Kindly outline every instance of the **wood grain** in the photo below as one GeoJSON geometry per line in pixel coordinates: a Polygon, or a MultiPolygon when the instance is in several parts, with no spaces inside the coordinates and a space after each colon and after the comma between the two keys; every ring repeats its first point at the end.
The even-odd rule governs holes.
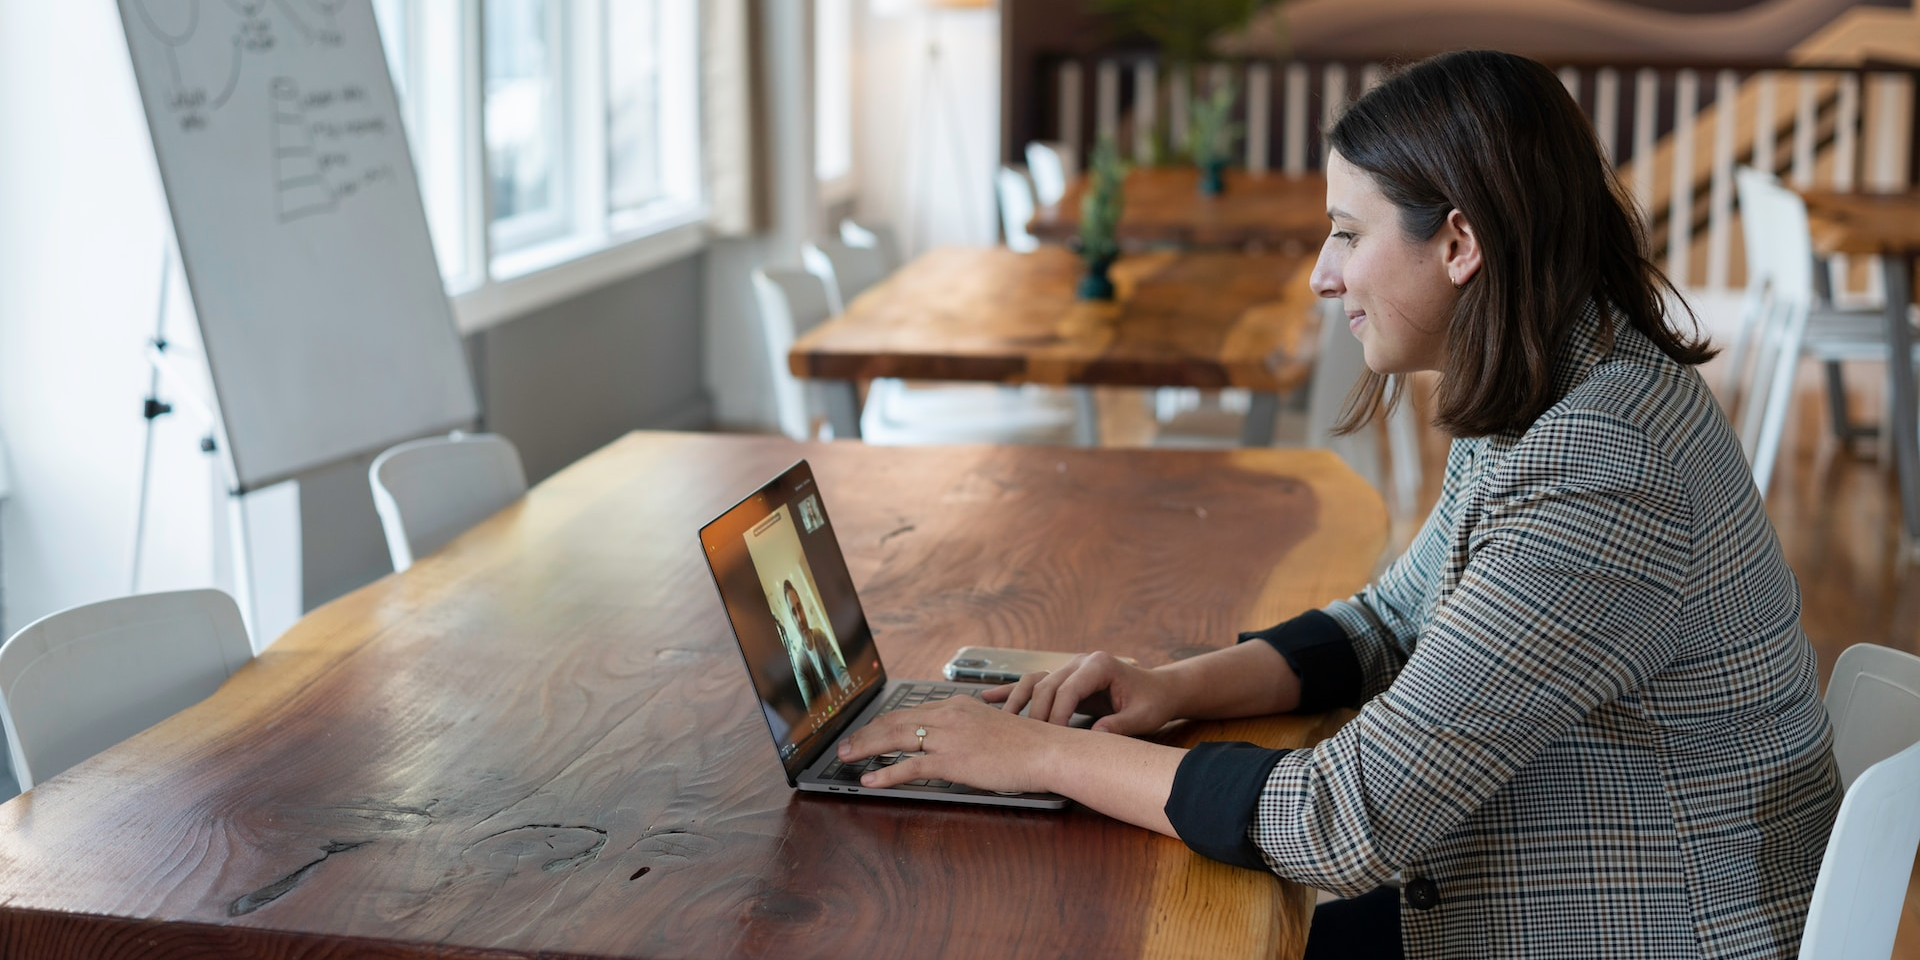
{"type": "Polygon", "coordinates": [[[1909,254],[1920,249],[1920,191],[1888,193],[1867,193],[1806,190],[1800,192],[1807,204],[1810,230],[1816,251],[1822,255],[1845,254],[1909,254]]]}
{"type": "MultiPolygon", "coordinates": [[[[801,795],[786,786],[696,544],[696,527],[801,455],[811,461],[892,674],[929,677],[960,644],[1118,650],[1152,663],[1195,653],[1361,585],[1386,538],[1382,502],[1329,453],[1304,451],[1136,451],[974,447],[892,449],[711,435],[633,434],[541,484],[520,502],[413,567],[315,610],[207,701],[0,807],[0,956],[391,957],[1297,956],[1307,913],[1302,890],[1264,875],[1206,863],[1175,842],[1077,809],[1055,814],[801,795]]],[[[1225,736],[1300,746],[1325,735],[1337,718],[1275,718],[1238,724],[1191,724],[1163,734],[1177,742],[1225,736]]]]}
{"type": "MultiPolygon", "coordinates": [[[[1319,172],[1290,175],[1227,169],[1224,193],[1211,197],[1200,194],[1198,169],[1190,166],[1138,167],[1127,175],[1118,234],[1125,243],[1173,243],[1191,247],[1263,245],[1291,253],[1316,250],[1331,230],[1326,214],[1326,180],[1319,172]]],[[[1087,184],[1086,177],[1075,177],[1058,203],[1039,209],[1028,229],[1037,238],[1063,243],[1077,237],[1082,196],[1087,184]]]]}
{"type": "Polygon", "coordinates": [[[1320,312],[1308,283],[1309,261],[1281,255],[1151,253],[1122,257],[1112,268],[1118,296],[1110,303],[1077,300],[1074,289],[1083,268],[1077,256],[1056,247],[1021,255],[1004,249],[936,248],[855,299],[846,313],[799,338],[790,352],[791,370],[800,377],[857,380],[876,377],[1130,386],[1242,387],[1277,392],[1294,388],[1310,375],[1320,312]]]}

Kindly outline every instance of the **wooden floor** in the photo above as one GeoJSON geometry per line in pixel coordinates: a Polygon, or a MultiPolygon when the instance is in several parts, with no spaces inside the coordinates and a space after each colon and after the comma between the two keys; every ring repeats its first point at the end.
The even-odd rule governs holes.
{"type": "MultiPolygon", "coordinates": [[[[1900,514],[1897,488],[1890,468],[1882,465],[1872,442],[1842,450],[1826,428],[1826,403],[1811,365],[1804,372],[1767,505],[1787,557],[1799,580],[1803,601],[1802,624],[1819,654],[1823,686],[1836,656],[1851,644],[1868,641],[1920,654],[1920,561],[1904,557],[1899,547],[1900,514]]],[[[1430,429],[1422,439],[1423,487],[1414,512],[1394,515],[1394,548],[1403,548],[1437,499],[1447,448],[1447,437],[1430,429]]],[[[1141,442],[1152,426],[1135,412],[1142,407],[1134,395],[1118,393],[1101,395],[1102,433],[1119,445],[1141,442]]],[[[1859,419],[1877,420],[1884,367],[1875,363],[1848,365],[1849,399],[1859,419]]],[[[1892,960],[1920,960],[1920,866],[1917,862],[1892,960]]],[[[1713,382],[1717,372],[1711,366],[1703,373],[1713,382]]]]}

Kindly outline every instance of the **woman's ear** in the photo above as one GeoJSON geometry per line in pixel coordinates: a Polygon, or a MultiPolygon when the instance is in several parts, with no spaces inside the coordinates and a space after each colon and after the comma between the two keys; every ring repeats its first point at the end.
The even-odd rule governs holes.
{"type": "Polygon", "coordinates": [[[1482,263],[1482,253],[1476,232],[1460,210],[1454,209],[1449,213],[1441,232],[1444,238],[1443,259],[1450,282],[1457,288],[1463,287],[1477,275],[1482,263]]]}

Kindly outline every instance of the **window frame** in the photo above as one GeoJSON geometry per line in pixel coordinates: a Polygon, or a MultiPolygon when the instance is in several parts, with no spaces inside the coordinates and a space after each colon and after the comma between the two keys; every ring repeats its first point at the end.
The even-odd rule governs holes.
{"type": "Polygon", "coordinates": [[[585,192],[575,180],[579,174],[580,99],[595,96],[592,83],[580,83],[577,40],[594,19],[590,12],[603,10],[605,1],[582,4],[560,0],[545,0],[546,29],[551,32],[553,49],[548,53],[548,78],[555,90],[554,116],[548,119],[542,134],[551,139],[557,156],[549,169],[551,198],[543,208],[497,219],[492,205],[493,189],[492,151],[484,146],[486,102],[485,11],[488,0],[481,0],[479,16],[482,24],[480,87],[477,94],[481,103],[483,154],[487,166],[486,186],[488,205],[486,212],[489,251],[494,261],[572,236],[591,227],[580,218],[578,195],[585,192]]]}
{"type": "Polygon", "coordinates": [[[447,162],[433,152],[457,141],[460,210],[457,251],[465,269],[442,270],[460,333],[470,333],[692,254],[705,247],[708,215],[701,68],[702,21],[698,0],[656,0],[663,5],[661,48],[662,141],[688,145],[662,157],[662,181],[671,180],[666,197],[631,211],[611,211],[607,62],[608,4],[624,0],[551,0],[562,10],[557,59],[560,102],[562,200],[539,220],[493,222],[491,173],[485,138],[484,8],[468,0],[396,0],[404,16],[399,64],[392,64],[397,83],[409,91],[401,111],[412,125],[432,125],[420,112],[457,103],[458,131],[413,154],[425,197],[433,176],[446,176],[446,167],[430,168],[427,161],[447,162]],[[428,56],[423,43],[438,32],[443,44],[449,12],[458,38],[458,77],[447,77],[442,60],[428,56]],[[411,107],[427,96],[436,107],[411,107]],[[427,61],[439,69],[428,75],[427,61]]]}
{"type": "MultiPolygon", "coordinates": [[[[842,39],[846,55],[846,86],[844,103],[846,168],[837,174],[822,175],[820,169],[820,146],[816,140],[814,162],[821,203],[828,205],[850,203],[856,199],[859,169],[859,117],[857,92],[859,88],[858,59],[854,54],[859,47],[861,17],[856,0],[830,0],[843,5],[845,34],[842,39]]],[[[815,137],[819,138],[826,125],[822,123],[821,64],[825,62],[822,29],[826,24],[821,12],[826,9],[828,0],[815,0],[812,38],[814,102],[810,105],[814,115],[815,137]]]]}

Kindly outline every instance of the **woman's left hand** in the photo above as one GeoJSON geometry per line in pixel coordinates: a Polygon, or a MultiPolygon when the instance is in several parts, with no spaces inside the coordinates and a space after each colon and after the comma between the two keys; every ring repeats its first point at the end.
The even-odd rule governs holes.
{"type": "Polygon", "coordinates": [[[1007,792],[1059,792],[1052,778],[1058,767],[1051,759],[1056,746],[1066,737],[1084,733],[1009,713],[970,697],[956,697],[912,709],[891,711],[870,723],[839,744],[838,757],[845,763],[895,751],[908,754],[901,761],[862,775],[861,785],[880,789],[920,779],[951,781],[983,790],[1007,792]]]}

